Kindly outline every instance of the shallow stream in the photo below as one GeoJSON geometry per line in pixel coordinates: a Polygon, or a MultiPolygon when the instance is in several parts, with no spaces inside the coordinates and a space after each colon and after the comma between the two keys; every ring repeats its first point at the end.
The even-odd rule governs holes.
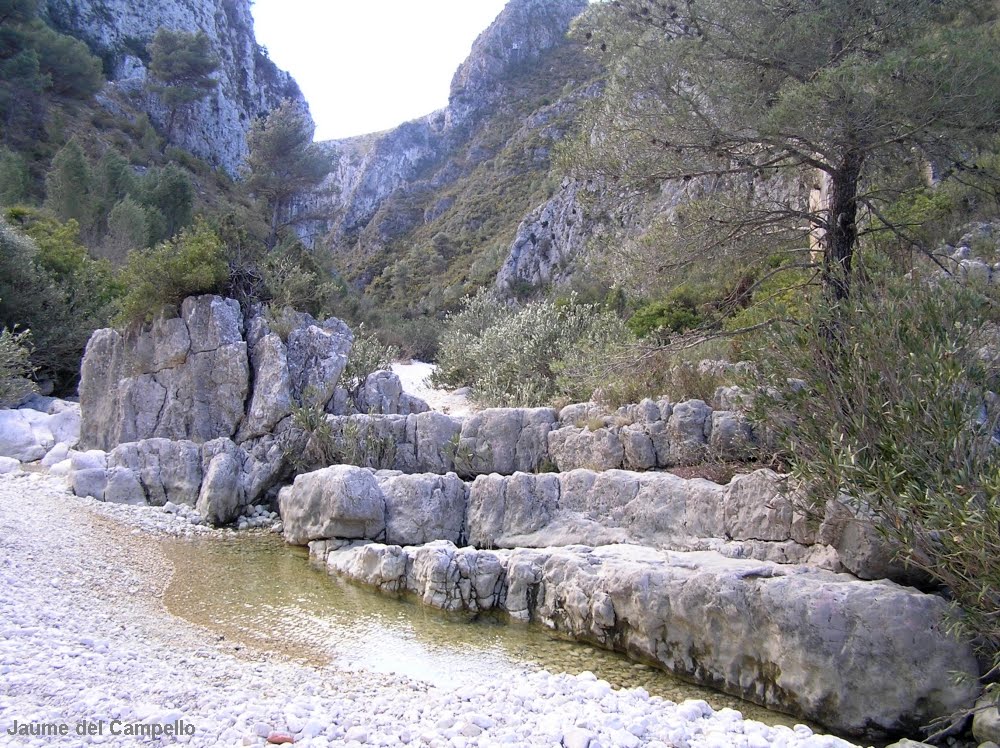
{"type": "Polygon", "coordinates": [[[575,674],[588,670],[617,687],[643,687],[650,693],[676,702],[702,698],[716,709],[727,707],[741,711],[745,717],[771,724],[795,725],[804,721],[683,681],[655,668],[630,662],[621,655],[563,639],[541,626],[509,624],[481,618],[475,621],[404,600],[388,597],[330,576],[310,564],[306,549],[291,547],[275,536],[243,535],[230,540],[165,540],[165,550],[174,565],[174,573],[164,598],[171,613],[205,627],[236,644],[280,653],[313,664],[397,674],[447,687],[515,677],[524,672],[538,669],[575,674]]]}

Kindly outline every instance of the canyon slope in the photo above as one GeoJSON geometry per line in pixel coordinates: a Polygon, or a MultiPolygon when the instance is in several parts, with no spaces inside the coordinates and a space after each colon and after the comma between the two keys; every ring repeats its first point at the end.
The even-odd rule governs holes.
{"type": "Polygon", "coordinates": [[[492,25],[477,38],[467,59],[453,75],[448,107],[390,130],[326,143],[339,164],[318,192],[300,202],[300,235],[309,244],[330,249],[344,274],[381,306],[409,314],[431,314],[454,305],[469,292],[498,282],[511,293],[524,286],[540,286],[561,278],[597,228],[597,221],[584,221],[578,195],[587,186],[564,180],[552,166],[557,146],[571,134],[583,107],[599,93],[599,69],[579,44],[566,36],[573,21],[587,6],[586,0],[511,0],[492,25]]]}
{"type": "Polygon", "coordinates": [[[220,64],[217,72],[218,86],[204,100],[197,102],[171,135],[173,144],[236,176],[246,154],[246,135],[254,119],[269,112],[287,98],[308,110],[308,106],[292,76],[278,69],[255,39],[250,0],[168,0],[161,2],[133,2],[129,0],[46,0],[41,8],[54,28],[85,41],[94,53],[101,57],[112,85],[101,94],[103,105],[114,113],[117,100],[147,113],[161,132],[168,118],[168,109],[145,90],[149,59],[147,46],[159,28],[205,33],[220,64]]]}

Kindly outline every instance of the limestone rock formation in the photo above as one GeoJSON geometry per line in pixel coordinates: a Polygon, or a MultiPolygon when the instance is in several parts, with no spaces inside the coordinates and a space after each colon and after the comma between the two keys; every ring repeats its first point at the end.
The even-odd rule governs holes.
{"type": "MultiPolygon", "coordinates": [[[[402,252],[430,246],[434,240],[482,243],[487,232],[491,241],[511,242],[524,215],[553,198],[552,208],[538,208],[539,215],[568,202],[539,184],[548,170],[554,146],[565,136],[583,101],[595,93],[591,80],[598,68],[566,35],[572,21],[588,6],[586,0],[510,0],[491,26],[482,33],[453,77],[448,105],[444,109],[403,124],[389,131],[329,142],[327,146],[337,162],[336,168],[314,193],[302,197],[295,210],[306,219],[299,233],[308,244],[322,239],[336,251],[370,254],[388,249],[402,252]],[[489,215],[482,213],[483,190],[501,184],[509,186],[490,201],[489,215]],[[479,230],[488,221],[489,232],[479,230]],[[512,202],[499,212],[500,203],[512,202]]],[[[582,233],[573,232],[573,247],[582,246],[582,233]]],[[[359,282],[368,284],[373,274],[360,272],[359,282]]]]}
{"type": "Polygon", "coordinates": [[[586,8],[586,0],[511,0],[498,17],[475,41],[470,54],[453,76],[446,117],[447,126],[457,128],[467,125],[473,118],[497,105],[505,95],[505,78],[512,69],[537,61],[544,53],[562,42],[571,21],[586,8]]]}
{"type": "Polygon", "coordinates": [[[463,532],[467,497],[465,486],[453,472],[445,475],[408,475],[393,471],[376,471],[345,465],[339,465],[297,476],[293,484],[282,489],[279,496],[284,536],[289,543],[304,545],[314,540],[334,538],[345,539],[382,539],[391,543],[414,545],[443,539],[459,543],[463,532]]]}
{"type": "Polygon", "coordinates": [[[800,567],[724,558],[714,553],[670,553],[629,545],[486,551],[437,542],[415,548],[370,544],[323,551],[329,570],[390,592],[409,592],[426,604],[449,610],[503,610],[519,620],[538,621],[553,629],[652,661],[679,673],[772,708],[815,719],[832,728],[856,735],[880,734],[913,727],[972,703],[978,666],[970,646],[946,634],[947,602],[889,582],[861,583],[849,576],[800,567]],[[944,673],[963,672],[970,681],[958,684],[944,673]]]}
{"type": "Polygon", "coordinates": [[[97,330],[88,344],[81,367],[80,399],[83,405],[81,439],[84,446],[110,450],[119,444],[152,438],[191,439],[201,442],[223,436],[231,438],[242,420],[249,383],[249,365],[243,331],[243,318],[237,301],[202,295],[184,300],[179,318],[159,318],[150,325],[123,334],[113,329],[97,330]]]}
{"type": "MultiPolygon", "coordinates": [[[[321,416],[332,406],[353,340],[352,332],[336,317],[319,322],[307,314],[287,313],[277,325],[261,308],[252,308],[246,320],[236,301],[208,295],[185,299],[177,317],[163,317],[123,333],[110,329],[94,332],[84,357],[80,390],[82,409],[81,441],[94,458],[74,458],[65,468],[78,494],[113,501],[196,507],[201,518],[213,524],[227,524],[303,468],[298,462],[310,437],[291,417],[297,407],[321,416]]],[[[400,416],[399,441],[411,437],[409,472],[444,468],[447,443],[460,426],[441,414],[425,413],[407,430],[407,416],[400,416]],[[416,461],[422,446],[426,460],[416,461]]],[[[390,375],[372,378],[366,389],[373,409],[424,411],[427,405],[405,393],[390,375]]]]}
{"type": "MultiPolygon", "coordinates": [[[[553,196],[526,216],[519,226],[506,258],[496,277],[496,286],[507,296],[516,296],[521,290],[538,288],[557,283],[569,275],[574,260],[583,254],[587,243],[599,230],[595,222],[586,218],[586,209],[577,196],[581,186],[579,182],[566,178],[553,196]]],[[[597,188],[592,184],[587,187],[592,191],[597,188]]]]}
{"type": "MultiPolygon", "coordinates": [[[[184,122],[173,134],[175,144],[236,175],[246,153],[246,135],[253,120],[277,107],[284,99],[290,99],[304,109],[308,107],[295,81],[271,62],[255,39],[250,0],[199,0],[188,2],[173,1],[138,3],[127,0],[43,0],[43,10],[56,28],[85,41],[92,50],[104,59],[115,90],[140,101],[140,106],[149,113],[154,122],[163,125],[168,120],[168,110],[156,98],[145,93],[144,86],[147,76],[145,49],[159,28],[207,33],[213,51],[219,58],[218,85],[205,101],[198,102],[184,122]]],[[[114,106],[107,94],[100,98],[109,106],[114,106]]]]}

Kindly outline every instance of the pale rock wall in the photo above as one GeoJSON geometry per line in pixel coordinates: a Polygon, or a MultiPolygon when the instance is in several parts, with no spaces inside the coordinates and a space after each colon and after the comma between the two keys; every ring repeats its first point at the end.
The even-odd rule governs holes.
{"type": "Polygon", "coordinates": [[[484,551],[440,541],[417,547],[371,544],[316,543],[310,550],[333,573],[394,593],[410,593],[426,604],[447,610],[504,611],[517,621],[536,621],[577,638],[619,651],[765,706],[818,721],[831,728],[855,735],[877,735],[915,728],[937,716],[968,707],[974,697],[978,666],[970,645],[947,635],[948,606],[945,600],[888,582],[863,583],[850,576],[804,567],[725,558],[715,553],[674,553],[627,545],[484,551]],[[952,673],[963,673],[969,680],[956,684],[952,673]]]}
{"type": "Polygon", "coordinates": [[[220,62],[218,87],[203,101],[195,105],[190,115],[176,125],[174,136],[175,143],[236,176],[246,154],[246,135],[252,122],[289,98],[307,112],[308,107],[295,81],[285,72],[280,70],[264,55],[255,38],[249,0],[44,0],[43,9],[56,27],[83,40],[110,65],[109,73],[116,89],[130,97],[161,127],[167,122],[167,109],[142,91],[147,72],[144,62],[145,49],[159,28],[206,33],[220,62]]]}

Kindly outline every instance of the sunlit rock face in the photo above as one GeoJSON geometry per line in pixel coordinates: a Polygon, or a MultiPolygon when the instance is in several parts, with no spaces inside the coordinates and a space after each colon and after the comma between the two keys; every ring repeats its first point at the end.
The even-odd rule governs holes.
{"type": "MultiPolygon", "coordinates": [[[[447,107],[384,132],[331,141],[326,145],[337,158],[337,168],[314,194],[303,196],[297,207],[300,214],[312,218],[300,226],[300,234],[307,243],[325,242],[336,250],[371,254],[407,240],[422,227],[442,224],[442,217],[471,190],[483,194],[479,187],[469,187],[476,169],[510,149],[530,153],[529,162],[511,167],[527,183],[549,169],[549,148],[565,134],[564,126],[572,117],[595,68],[566,37],[572,21],[587,7],[587,0],[511,0],[493,23],[474,42],[470,54],[454,74],[447,107]]],[[[511,230],[534,205],[529,199],[511,223],[511,230]]]]}
{"type": "Polygon", "coordinates": [[[457,70],[452,81],[448,106],[445,114],[447,127],[455,128],[464,126],[478,115],[495,107],[505,93],[505,80],[515,68],[529,66],[538,62],[544,52],[564,42],[565,36],[570,24],[587,6],[587,0],[511,0],[490,27],[477,38],[469,56],[457,70]]]}
{"type": "Polygon", "coordinates": [[[114,111],[116,97],[124,94],[148,114],[161,131],[168,120],[168,110],[144,90],[147,73],[148,54],[146,48],[159,28],[206,33],[221,64],[216,76],[220,84],[204,100],[194,105],[176,125],[171,137],[174,145],[184,148],[235,175],[246,155],[246,134],[254,119],[270,111],[287,98],[307,109],[307,105],[297,85],[288,73],[278,69],[258,44],[254,34],[250,0],[85,0],[47,0],[44,9],[54,26],[84,41],[102,58],[113,85],[101,95],[101,102],[114,111]]]}

